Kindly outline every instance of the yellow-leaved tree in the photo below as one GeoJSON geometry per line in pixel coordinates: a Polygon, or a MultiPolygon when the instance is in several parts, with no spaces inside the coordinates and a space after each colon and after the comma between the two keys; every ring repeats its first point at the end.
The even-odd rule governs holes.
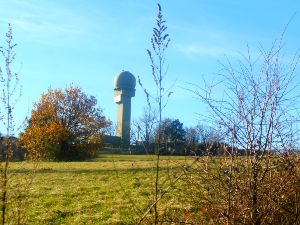
{"type": "Polygon", "coordinates": [[[94,157],[97,149],[103,147],[103,137],[105,129],[110,125],[110,121],[105,118],[101,108],[97,106],[97,101],[95,97],[89,96],[77,87],[70,86],[64,90],[60,89],[54,89],[49,88],[47,93],[42,94],[39,102],[34,103],[34,108],[31,113],[31,117],[28,121],[28,125],[24,132],[19,135],[19,145],[23,148],[27,150],[27,157],[31,159],[52,160],[56,161],[63,160],[79,160],[94,157]]]}

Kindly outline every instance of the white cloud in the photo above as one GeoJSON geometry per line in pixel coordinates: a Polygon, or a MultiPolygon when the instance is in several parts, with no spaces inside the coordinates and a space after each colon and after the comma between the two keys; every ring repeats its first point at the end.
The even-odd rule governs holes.
{"type": "Polygon", "coordinates": [[[234,56],[237,55],[238,47],[241,43],[236,41],[238,38],[241,39],[241,34],[238,34],[230,32],[217,26],[213,24],[199,24],[199,27],[184,24],[180,26],[181,25],[172,25],[172,28],[181,34],[184,34],[184,36],[177,38],[177,42],[175,46],[178,51],[189,57],[207,56],[208,57],[218,58],[226,55],[234,56]]]}
{"type": "Polygon", "coordinates": [[[177,42],[175,46],[178,51],[189,57],[196,57],[203,56],[215,58],[219,58],[224,56],[224,55],[235,58],[244,54],[247,54],[247,44],[249,44],[251,50],[256,50],[257,52],[258,43],[263,42],[263,43],[272,41],[267,38],[262,36],[258,36],[251,33],[244,33],[236,32],[226,27],[223,27],[218,24],[207,22],[209,23],[203,24],[198,24],[194,25],[184,24],[178,25],[174,24],[170,27],[175,30],[179,33],[183,35],[177,38],[177,42]]]}
{"type": "Polygon", "coordinates": [[[21,33],[22,38],[36,43],[52,45],[59,45],[61,41],[64,45],[74,41],[80,35],[85,33],[85,20],[76,15],[76,13],[65,8],[59,5],[55,5],[48,2],[39,2],[27,0],[27,1],[14,1],[10,4],[4,4],[1,6],[5,9],[0,14],[0,21],[4,23],[11,23],[16,33],[21,33]]]}
{"type": "Polygon", "coordinates": [[[81,33],[81,30],[77,27],[71,24],[61,24],[44,22],[40,22],[32,21],[24,19],[12,19],[11,22],[15,27],[25,32],[34,33],[45,36],[51,35],[64,34],[68,33],[72,34],[81,33]]]}
{"type": "Polygon", "coordinates": [[[200,44],[179,44],[176,46],[178,50],[188,56],[193,56],[198,55],[203,56],[218,57],[228,53],[228,49],[222,47],[212,46],[200,44]]]}

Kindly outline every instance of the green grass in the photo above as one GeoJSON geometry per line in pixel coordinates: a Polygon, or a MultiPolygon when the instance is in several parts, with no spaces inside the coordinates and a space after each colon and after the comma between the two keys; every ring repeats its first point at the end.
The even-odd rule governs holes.
{"type": "MultiPolygon", "coordinates": [[[[135,224],[145,211],[148,205],[152,203],[153,199],[155,167],[155,156],[139,155],[108,155],[104,154],[89,162],[39,162],[32,177],[32,164],[24,162],[20,163],[11,163],[10,169],[12,173],[11,182],[19,184],[23,182],[22,186],[26,193],[26,202],[25,212],[27,224],[135,224]]],[[[182,171],[182,166],[187,163],[188,158],[182,157],[164,157],[161,158],[161,177],[160,182],[164,188],[169,186],[171,181],[175,179],[182,171]]],[[[176,187],[171,188],[160,203],[161,210],[167,207],[170,208],[168,204],[172,203],[172,207],[182,208],[182,194],[183,184],[176,183],[176,187]]]]}

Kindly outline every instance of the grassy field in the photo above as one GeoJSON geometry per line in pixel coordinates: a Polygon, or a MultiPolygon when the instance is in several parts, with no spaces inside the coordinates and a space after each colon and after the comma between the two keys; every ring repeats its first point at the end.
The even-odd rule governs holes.
{"type": "MultiPolygon", "coordinates": [[[[23,189],[27,195],[24,209],[27,224],[135,224],[145,211],[148,205],[153,202],[155,163],[153,156],[137,155],[100,155],[95,160],[87,162],[41,162],[37,164],[34,174],[30,172],[33,165],[29,163],[11,163],[12,176],[10,180],[16,183],[20,186],[20,193],[23,189]],[[25,184],[20,184],[20,180],[25,184]]],[[[190,159],[183,157],[162,157],[161,164],[161,177],[160,182],[163,187],[168,187],[173,180],[182,173],[182,168],[190,159]]],[[[177,182],[164,197],[160,203],[161,211],[165,208],[184,208],[184,185],[177,182]]]]}

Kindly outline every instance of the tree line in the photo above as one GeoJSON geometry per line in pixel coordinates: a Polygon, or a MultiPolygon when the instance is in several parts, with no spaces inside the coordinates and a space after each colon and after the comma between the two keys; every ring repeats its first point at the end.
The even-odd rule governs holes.
{"type": "Polygon", "coordinates": [[[166,118],[162,120],[160,130],[154,116],[150,119],[148,111],[145,110],[143,116],[138,119],[133,121],[132,126],[132,147],[136,149],[138,153],[145,153],[145,149],[149,153],[154,153],[155,144],[158,140],[158,132],[160,132],[161,140],[161,154],[166,155],[202,155],[206,154],[208,150],[208,146],[210,146],[209,152],[214,155],[221,154],[221,146],[222,142],[220,134],[218,134],[217,130],[208,125],[205,125],[199,122],[196,125],[188,127],[183,124],[179,119],[166,118]]]}
{"type": "MultiPolygon", "coordinates": [[[[104,138],[106,134],[110,133],[113,128],[112,122],[104,116],[102,109],[98,106],[96,98],[85,93],[80,87],[70,86],[63,89],[53,89],[49,88],[47,92],[42,94],[38,102],[33,103],[33,109],[29,118],[26,122],[24,131],[19,134],[18,138],[13,137],[14,160],[22,160],[26,159],[35,160],[48,160],[52,161],[71,160],[82,160],[96,156],[97,151],[102,149],[105,145],[104,138]]],[[[133,121],[131,133],[131,150],[136,150],[136,153],[154,153],[154,149],[160,131],[161,143],[161,154],[165,155],[169,154],[176,155],[201,155],[205,153],[207,149],[207,145],[214,146],[210,152],[213,154],[218,154],[221,140],[217,132],[214,128],[200,124],[190,127],[184,127],[183,123],[178,119],[167,118],[162,120],[160,128],[158,126],[155,115],[145,109],[143,116],[138,119],[133,121]],[[148,117],[151,113],[152,117],[148,117]]],[[[2,136],[0,147],[0,151],[3,151],[7,137],[2,136]]]]}

